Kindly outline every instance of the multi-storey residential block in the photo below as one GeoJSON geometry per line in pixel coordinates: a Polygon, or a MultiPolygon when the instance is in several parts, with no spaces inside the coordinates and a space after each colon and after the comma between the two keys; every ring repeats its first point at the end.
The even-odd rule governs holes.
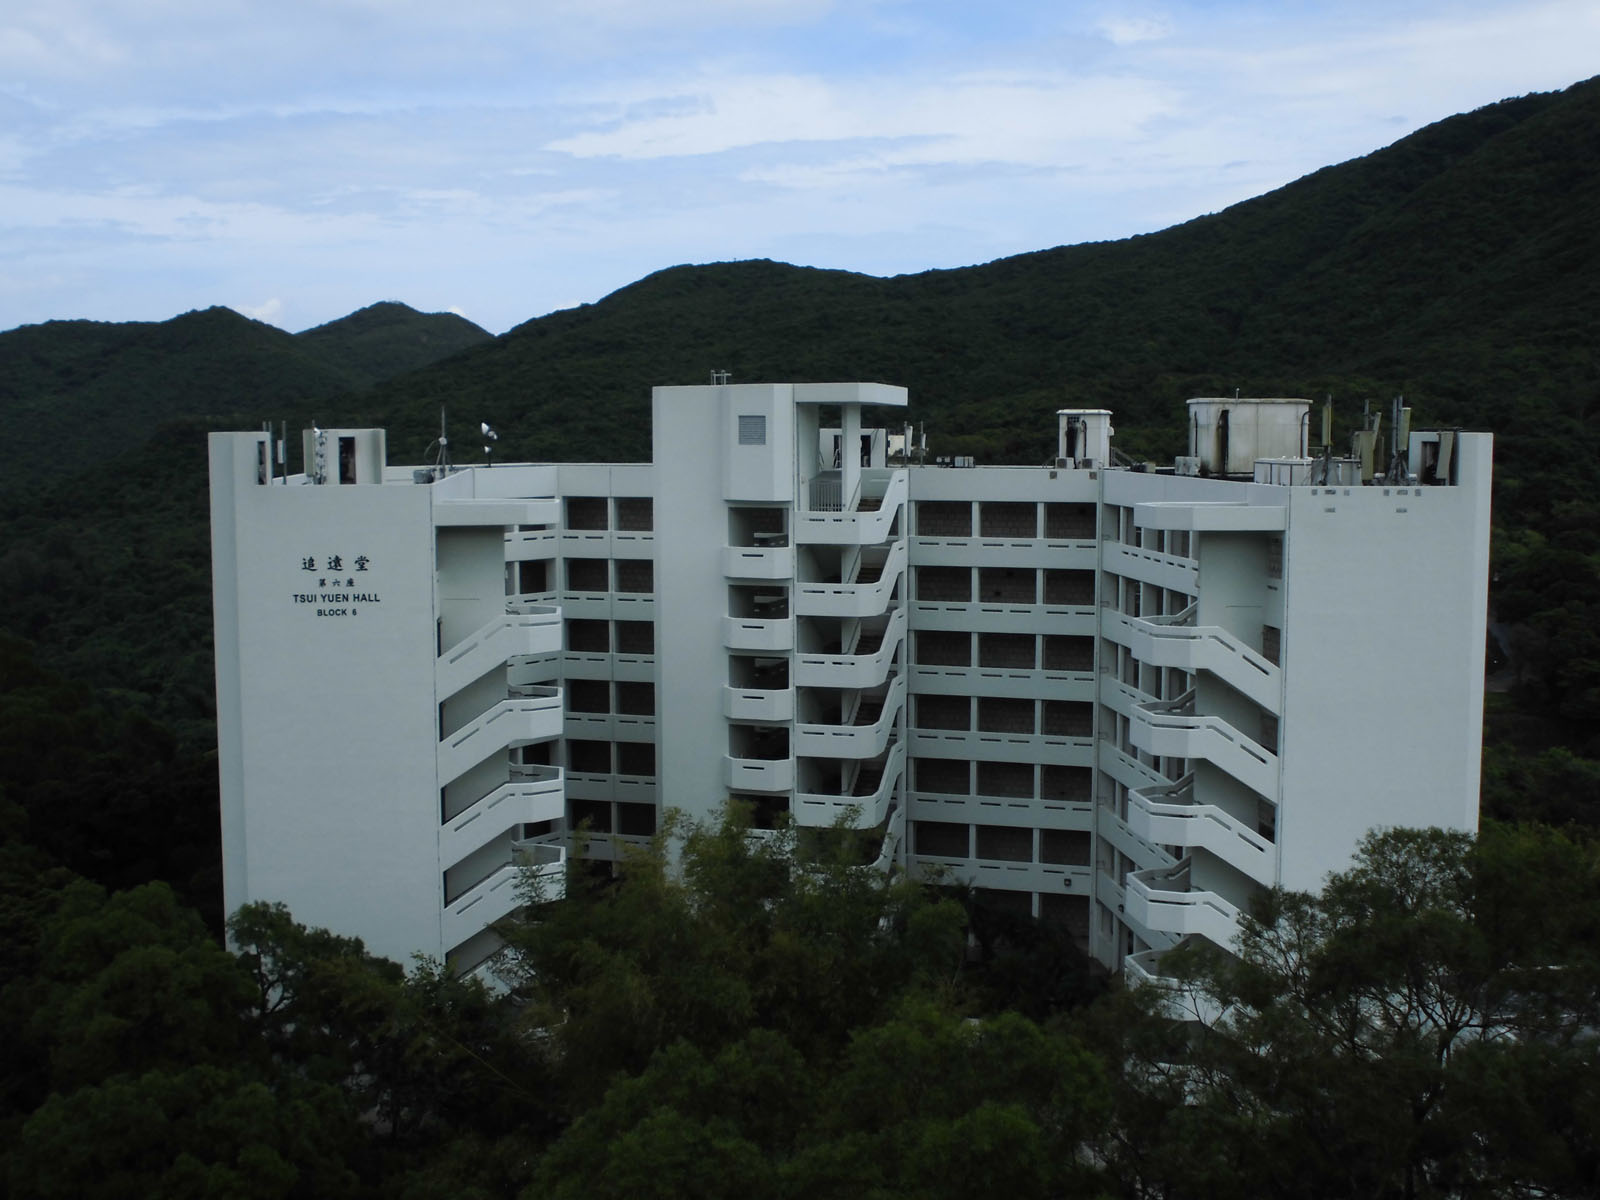
{"type": "Polygon", "coordinates": [[[383,954],[448,956],[466,970],[498,944],[489,926],[521,902],[516,878],[531,863],[554,890],[573,847],[600,864],[655,833],[667,808],[704,817],[732,795],[751,804],[757,826],[854,824],[873,833],[880,865],[967,881],[997,904],[1064,925],[1106,967],[1157,977],[1161,952],[1187,936],[1228,944],[1252,895],[1263,886],[1316,887],[1377,824],[1476,825],[1486,590],[1490,437],[1413,432],[1384,479],[1359,459],[1308,456],[1306,401],[1191,400],[1190,452],[1172,472],[1114,466],[1108,411],[1062,412],[1053,463],[1021,467],[907,465],[898,436],[862,425],[864,407],[892,417],[907,394],[875,383],[661,387],[654,394],[654,463],[387,468],[381,430],[326,430],[305,435],[305,474],[279,474],[269,433],[212,435],[213,528],[226,901],[285,900],[300,919],[360,935],[383,954]]]}

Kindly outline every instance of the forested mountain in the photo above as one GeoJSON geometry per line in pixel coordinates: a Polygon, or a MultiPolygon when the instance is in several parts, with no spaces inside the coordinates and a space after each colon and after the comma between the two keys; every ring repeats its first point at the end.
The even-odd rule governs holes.
{"type": "Polygon", "coordinates": [[[1147,237],[1042,251],[974,267],[883,279],[760,261],[668,268],[587,306],[535,319],[495,339],[460,318],[383,303],[294,336],[217,307],[149,325],[60,321],[0,333],[0,399],[12,465],[0,490],[0,628],[32,641],[39,663],[168,728],[185,754],[211,746],[210,624],[204,430],[286,420],[292,432],[314,417],[326,425],[387,423],[395,460],[417,460],[436,432],[441,400],[463,424],[487,418],[502,432],[501,459],[639,459],[649,455],[649,386],[703,380],[714,367],[743,380],[877,379],[905,384],[934,449],[1026,463],[1049,455],[1054,407],[1085,403],[1114,409],[1123,449],[1162,458],[1179,448],[1186,396],[1225,393],[1333,396],[1347,425],[1365,402],[1404,393],[1418,421],[1492,429],[1497,439],[1495,604],[1513,630],[1521,676],[1514,704],[1500,703],[1493,730],[1529,759],[1491,761],[1485,798],[1495,812],[1591,814],[1600,790],[1600,749],[1583,717],[1600,699],[1600,469],[1600,377],[1594,335],[1600,302],[1600,79],[1449,118],[1361,159],[1325,169],[1267,195],[1147,237]],[[1535,769],[1547,798],[1530,798],[1517,782],[1535,769]]]}
{"type": "Polygon", "coordinates": [[[0,1036],[14,1053],[0,1080],[0,1186],[20,1195],[863,1195],[1585,1195],[1600,1186],[1595,1055],[1600,804],[1600,469],[1600,79],[1447,119],[1376,153],[1158,234],[889,279],[758,262],[676,267],[494,338],[459,318],[384,303],[294,336],[217,307],[157,323],[54,322],[0,333],[0,416],[8,436],[0,517],[0,1036]],[[1493,603],[1515,655],[1512,691],[1491,695],[1482,805],[1490,822],[1481,841],[1400,831],[1376,838],[1320,898],[1274,896],[1234,961],[1190,963],[1198,995],[1233,1014],[1224,1035],[1173,1046],[1167,1025],[1117,1000],[1079,1008],[1094,986],[1050,929],[866,878],[844,859],[804,870],[737,824],[692,835],[681,875],[657,853],[630,864],[621,888],[573,873],[566,898],[512,932],[523,957],[516,1004],[494,1004],[473,984],[373,960],[352,941],[298,928],[283,911],[249,911],[221,949],[204,432],[274,422],[388,426],[395,461],[418,460],[447,401],[453,422],[494,421],[502,459],[647,458],[651,384],[703,382],[712,368],[752,380],[877,379],[906,385],[934,449],[1006,461],[1042,461],[1061,405],[1113,408],[1123,450],[1163,458],[1181,445],[1184,398],[1213,393],[1335,396],[1343,423],[1403,392],[1421,424],[1456,424],[1497,434],[1493,603]]]}
{"type": "Polygon", "coordinates": [[[1084,403],[1114,409],[1123,449],[1163,459],[1180,447],[1185,397],[1221,393],[1333,396],[1343,423],[1403,392],[1421,424],[1453,423],[1497,433],[1497,561],[1505,616],[1547,629],[1523,647],[1546,706],[1574,711],[1600,692],[1600,613],[1589,612],[1600,578],[1593,493],[1600,477],[1600,376],[1594,335],[1600,300],[1600,78],[1557,93],[1528,96],[1444,120],[1369,156],[1323,170],[1267,195],[1147,237],[1041,251],[974,267],[884,279],[761,261],[676,267],[653,274],[593,304],[532,320],[495,339],[452,314],[425,315],[389,302],[294,336],[218,307],[150,325],[61,321],[0,333],[0,399],[12,465],[0,487],[0,626],[36,641],[42,660],[180,726],[187,744],[210,740],[203,429],[285,420],[292,432],[303,423],[387,425],[396,461],[420,459],[446,401],[459,422],[490,420],[502,434],[501,459],[640,459],[648,457],[650,385],[702,381],[716,367],[741,380],[877,379],[905,384],[934,449],[1026,463],[1049,455],[1055,407],[1084,403]],[[1565,581],[1558,602],[1547,601],[1550,577],[1565,581]]]}
{"type": "Polygon", "coordinates": [[[1164,457],[1177,448],[1187,396],[1222,393],[1333,396],[1348,423],[1368,398],[1383,405],[1403,392],[1422,423],[1450,422],[1497,432],[1499,472],[1518,486],[1501,497],[1523,521],[1546,515],[1553,490],[1596,483],[1595,455],[1574,455],[1576,446],[1595,446],[1600,387],[1592,329],[1600,301],[1600,80],[1564,92],[1516,99],[1437,123],[1373,155],[1321,171],[1267,195],[1162,232],[1119,242],[1063,247],[973,267],[883,279],[761,261],[678,267],[656,273],[594,304],[533,320],[461,358],[384,383],[371,398],[386,416],[397,453],[417,455],[436,430],[438,398],[452,397],[501,431],[504,458],[648,458],[650,385],[703,381],[714,367],[743,380],[878,379],[910,387],[911,419],[929,424],[931,441],[990,460],[1041,461],[1049,451],[1054,407],[1086,403],[1113,408],[1124,442],[1164,457]],[[1552,485],[1544,465],[1565,459],[1552,485]]]}
{"type": "Polygon", "coordinates": [[[34,487],[40,477],[77,471],[147,442],[162,422],[193,417],[235,423],[242,412],[307,419],[321,404],[365,390],[384,377],[423,366],[490,338],[487,332],[452,314],[420,314],[401,304],[384,303],[295,336],[222,307],[190,312],[162,322],[53,321],[0,333],[0,401],[12,464],[27,463],[27,469],[5,471],[0,488],[34,487]]]}
{"type": "Polygon", "coordinates": [[[422,314],[398,302],[378,302],[347,316],[294,335],[299,348],[311,352],[364,387],[445,358],[460,351],[493,340],[489,333],[455,313],[422,314]]]}

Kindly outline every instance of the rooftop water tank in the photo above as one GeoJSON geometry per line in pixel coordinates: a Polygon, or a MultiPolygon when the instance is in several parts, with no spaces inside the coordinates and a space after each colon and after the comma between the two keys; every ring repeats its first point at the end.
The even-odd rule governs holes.
{"type": "Polygon", "coordinates": [[[1197,398],[1189,400],[1189,455],[1199,460],[1202,474],[1252,476],[1257,459],[1307,458],[1309,400],[1288,398],[1197,398]]]}
{"type": "Polygon", "coordinates": [[[1058,465],[1072,467],[1101,467],[1110,463],[1110,439],[1114,432],[1111,424],[1112,412],[1104,409],[1084,410],[1058,410],[1058,465]]]}

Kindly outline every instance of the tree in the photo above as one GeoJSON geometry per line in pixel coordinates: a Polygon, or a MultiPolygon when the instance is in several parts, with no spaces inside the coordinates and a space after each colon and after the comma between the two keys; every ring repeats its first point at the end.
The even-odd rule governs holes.
{"type": "Polygon", "coordinates": [[[1444,1197],[1471,1194],[1592,1195],[1600,1180],[1597,1062],[1595,936],[1600,930],[1600,874],[1595,849],[1544,829],[1489,826],[1479,842],[1458,831],[1397,829],[1367,835],[1351,869],[1332,876],[1320,895],[1274,891],[1244,923],[1238,956],[1192,946],[1169,953],[1163,964],[1185,983],[1175,999],[1202,1015],[1183,1043],[1128,1041],[1135,1049],[1123,1079],[1125,1115],[1149,1123],[1158,1109],[1168,1114],[1156,1127],[1134,1125],[1119,1158],[1127,1179],[1159,1180],[1169,1195],[1444,1197]],[[1150,1151],[1135,1166],[1131,1152],[1141,1133],[1150,1151]]]}
{"type": "Polygon", "coordinates": [[[617,878],[598,877],[577,862],[570,868],[563,899],[530,907],[524,919],[509,925],[508,977],[536,1025],[546,1031],[568,1094],[580,1105],[596,1100],[614,1073],[640,1074],[656,1052],[681,1040],[713,1055],[755,1027],[776,1032],[808,1058],[833,1053],[845,1044],[851,1031],[887,1015],[907,989],[950,986],[964,953],[960,907],[860,863],[842,829],[836,853],[802,861],[791,830],[765,837],[750,830],[746,814],[733,809],[706,827],[671,818],[648,850],[632,852],[618,864],[617,878]]]}

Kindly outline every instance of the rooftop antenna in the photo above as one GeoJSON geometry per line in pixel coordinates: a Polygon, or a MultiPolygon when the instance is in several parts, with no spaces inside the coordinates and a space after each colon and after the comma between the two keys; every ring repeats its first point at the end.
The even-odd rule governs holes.
{"type": "Polygon", "coordinates": [[[312,478],[314,484],[320,485],[326,483],[326,433],[313,421],[312,429],[313,433],[314,452],[312,478]]]}
{"type": "Polygon", "coordinates": [[[1403,394],[1396,396],[1392,404],[1390,462],[1387,480],[1392,483],[1407,483],[1409,474],[1409,436],[1411,421],[1411,409],[1405,405],[1403,394]]]}
{"type": "Polygon", "coordinates": [[[447,476],[451,469],[448,438],[446,431],[446,406],[441,403],[440,414],[440,434],[424,451],[424,461],[428,460],[429,453],[433,452],[433,458],[427,469],[431,478],[438,479],[447,476]]]}
{"type": "Polygon", "coordinates": [[[488,459],[487,466],[492,468],[492,455],[493,443],[498,440],[499,434],[486,422],[480,422],[481,433],[484,444],[483,449],[488,459]]]}

